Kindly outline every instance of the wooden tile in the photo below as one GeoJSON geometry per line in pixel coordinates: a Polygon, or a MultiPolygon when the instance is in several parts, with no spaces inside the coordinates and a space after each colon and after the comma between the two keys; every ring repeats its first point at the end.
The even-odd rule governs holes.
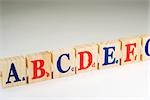
{"type": "Polygon", "coordinates": [[[97,59],[98,61],[97,57],[98,59],[98,45],[94,43],[90,44],[83,45],[77,46],[75,46],[76,52],[76,73],[80,73],[90,71],[99,69],[98,68],[98,64],[97,59]]]}
{"type": "Polygon", "coordinates": [[[27,57],[27,61],[28,75],[28,83],[32,83],[40,81],[49,80],[52,78],[51,69],[52,64],[51,63],[51,54],[47,51],[45,52],[36,53],[31,55],[25,56],[27,57]]]}
{"type": "Polygon", "coordinates": [[[52,69],[53,71],[53,78],[57,78],[67,76],[74,75],[75,73],[75,50],[72,48],[67,49],[67,48],[65,49],[61,49],[54,51],[52,51],[53,59],[52,61],[53,65],[52,69]]]}
{"type": "Polygon", "coordinates": [[[9,87],[19,86],[25,84],[27,84],[26,71],[26,61],[24,57],[10,57],[12,58],[7,58],[2,60],[1,62],[2,70],[2,85],[4,88],[9,87]]]}
{"type": "Polygon", "coordinates": [[[0,87],[2,87],[2,61],[4,60],[0,59],[0,87]]]}
{"type": "Polygon", "coordinates": [[[150,34],[145,34],[139,37],[141,37],[141,47],[142,45],[141,52],[141,59],[142,61],[149,60],[150,60],[150,34]]]}
{"type": "Polygon", "coordinates": [[[120,65],[121,52],[120,51],[121,44],[119,40],[109,40],[111,41],[107,41],[98,43],[99,47],[99,54],[98,58],[99,56],[98,60],[99,64],[99,69],[108,68],[108,67],[112,67],[120,65]]]}
{"type": "Polygon", "coordinates": [[[141,43],[141,39],[137,36],[138,37],[128,38],[124,38],[120,39],[121,45],[122,56],[121,61],[121,65],[132,63],[141,61],[140,60],[140,51],[141,43]]]}

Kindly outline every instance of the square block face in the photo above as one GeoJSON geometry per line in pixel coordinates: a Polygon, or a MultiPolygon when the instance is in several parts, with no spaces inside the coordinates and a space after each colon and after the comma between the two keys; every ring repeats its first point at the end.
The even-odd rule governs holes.
{"type": "Polygon", "coordinates": [[[139,37],[135,37],[135,38],[124,39],[120,39],[121,45],[122,56],[121,61],[121,65],[132,63],[141,61],[140,60],[141,46],[141,39],[139,37]]]}
{"type": "Polygon", "coordinates": [[[98,70],[98,64],[97,59],[98,61],[97,57],[98,59],[98,45],[93,43],[94,44],[90,44],[78,46],[75,47],[76,51],[76,73],[80,73],[94,70],[98,70]]]}
{"type": "Polygon", "coordinates": [[[0,62],[0,64],[2,67],[2,76],[1,81],[2,79],[2,85],[4,88],[9,87],[19,86],[25,84],[27,84],[27,80],[26,75],[27,77],[26,69],[27,71],[26,66],[26,59],[23,57],[14,57],[10,58],[4,59],[0,62]]]}
{"type": "Polygon", "coordinates": [[[99,54],[98,58],[99,56],[98,60],[99,64],[99,69],[108,68],[108,67],[112,67],[120,65],[121,51],[120,53],[121,42],[120,44],[119,40],[114,40],[110,41],[102,42],[98,43],[99,47],[99,54]]]}
{"type": "Polygon", "coordinates": [[[141,55],[141,59],[142,61],[149,60],[150,60],[150,35],[148,34],[144,35],[142,35],[141,38],[142,42],[141,40],[142,49],[141,52],[142,50],[141,55]]]}
{"type": "Polygon", "coordinates": [[[39,52],[41,53],[37,53],[32,55],[28,55],[27,58],[28,75],[28,83],[32,83],[40,81],[49,80],[52,78],[51,69],[52,64],[51,63],[51,54],[48,52],[39,52]]]}
{"type": "Polygon", "coordinates": [[[53,78],[57,78],[67,76],[74,75],[75,73],[75,50],[72,48],[68,49],[60,49],[52,52],[53,58],[52,62],[53,64],[52,71],[53,69],[53,78]]]}

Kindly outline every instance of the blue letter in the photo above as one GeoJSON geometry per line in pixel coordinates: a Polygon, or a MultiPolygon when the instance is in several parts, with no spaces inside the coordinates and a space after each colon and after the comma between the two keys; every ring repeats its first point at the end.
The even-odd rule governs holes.
{"type": "Polygon", "coordinates": [[[12,62],[11,67],[9,73],[8,79],[6,83],[6,84],[11,83],[10,78],[10,77],[14,77],[15,79],[14,83],[15,82],[21,81],[18,76],[17,72],[15,68],[15,66],[12,62]],[[12,70],[12,75],[11,73],[12,70]]]}
{"type": "Polygon", "coordinates": [[[146,43],[145,48],[145,52],[147,56],[150,56],[149,47],[150,38],[146,43]]]}
{"type": "Polygon", "coordinates": [[[61,68],[61,59],[64,55],[65,56],[69,59],[67,60],[70,60],[70,58],[69,54],[62,54],[59,58],[57,62],[57,66],[58,70],[62,73],[65,73],[69,71],[70,67],[65,71],[61,68]]]}
{"type": "Polygon", "coordinates": [[[105,51],[104,64],[102,65],[114,64],[115,62],[115,60],[117,64],[118,63],[118,59],[117,62],[115,57],[114,59],[113,58],[113,54],[114,52],[113,51],[115,51],[115,47],[106,47],[102,49],[106,50],[105,51]],[[114,60],[111,61],[113,62],[109,62],[109,57],[112,59],[114,60]],[[109,53],[109,49],[110,49],[114,50],[111,52],[109,53]]]}

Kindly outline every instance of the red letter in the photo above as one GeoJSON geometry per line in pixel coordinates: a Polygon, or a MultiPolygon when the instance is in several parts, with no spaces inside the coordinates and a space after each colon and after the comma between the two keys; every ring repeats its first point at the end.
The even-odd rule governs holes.
{"type": "Polygon", "coordinates": [[[92,63],[92,58],[93,60],[92,55],[90,52],[86,51],[82,52],[77,53],[80,55],[80,66],[79,70],[87,69],[92,63]],[[85,63],[84,58],[84,54],[87,54],[88,56],[88,65],[86,66],[84,66],[84,61],[85,63]]]}
{"type": "Polygon", "coordinates": [[[131,61],[130,56],[130,54],[134,55],[134,49],[133,47],[131,51],[131,46],[134,46],[136,49],[136,43],[132,43],[134,44],[130,44],[124,45],[127,47],[126,58],[125,62],[131,61]]]}
{"type": "Polygon", "coordinates": [[[43,77],[45,74],[45,69],[41,68],[44,66],[44,60],[35,60],[30,62],[34,63],[33,64],[33,78],[31,79],[35,79],[43,77]],[[40,75],[37,74],[39,74],[38,70],[39,72],[40,70],[40,75]],[[38,65],[39,62],[39,67],[38,65]]]}

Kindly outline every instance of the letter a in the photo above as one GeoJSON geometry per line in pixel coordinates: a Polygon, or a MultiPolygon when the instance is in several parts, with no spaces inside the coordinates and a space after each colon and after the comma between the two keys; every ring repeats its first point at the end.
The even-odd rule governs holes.
{"type": "Polygon", "coordinates": [[[8,79],[6,83],[6,84],[11,83],[10,78],[10,77],[14,77],[15,79],[14,83],[15,82],[21,81],[18,76],[14,63],[12,63],[11,66],[9,73],[8,79]],[[11,74],[11,72],[12,72],[12,73],[11,74]]]}

